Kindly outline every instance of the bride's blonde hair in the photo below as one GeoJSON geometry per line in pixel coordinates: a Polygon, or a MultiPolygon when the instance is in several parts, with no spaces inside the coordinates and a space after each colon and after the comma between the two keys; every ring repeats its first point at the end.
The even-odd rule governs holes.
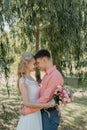
{"type": "Polygon", "coordinates": [[[22,76],[23,77],[25,78],[26,72],[26,65],[25,67],[26,63],[29,63],[34,57],[31,53],[25,52],[22,56],[18,65],[18,69],[17,73],[18,77],[17,83],[19,94],[20,96],[21,92],[20,94],[19,84],[19,80],[22,76]]]}

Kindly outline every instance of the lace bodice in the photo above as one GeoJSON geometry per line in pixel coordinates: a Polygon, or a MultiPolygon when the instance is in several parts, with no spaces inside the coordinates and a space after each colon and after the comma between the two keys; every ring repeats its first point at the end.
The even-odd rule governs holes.
{"type": "Polygon", "coordinates": [[[22,83],[26,83],[28,88],[29,100],[29,101],[34,102],[39,98],[39,87],[36,81],[30,80],[27,78],[25,78],[21,77],[19,81],[19,83],[20,87],[22,83]]]}

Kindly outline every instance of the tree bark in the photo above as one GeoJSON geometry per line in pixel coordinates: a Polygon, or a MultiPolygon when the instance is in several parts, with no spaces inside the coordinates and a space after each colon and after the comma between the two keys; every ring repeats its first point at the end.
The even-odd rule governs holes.
{"type": "MultiPolygon", "coordinates": [[[[37,20],[37,29],[35,34],[36,42],[36,53],[39,49],[39,41],[40,35],[39,24],[39,20],[37,20]]],[[[35,75],[36,77],[37,82],[40,83],[41,82],[41,78],[40,71],[37,67],[35,75]]]]}

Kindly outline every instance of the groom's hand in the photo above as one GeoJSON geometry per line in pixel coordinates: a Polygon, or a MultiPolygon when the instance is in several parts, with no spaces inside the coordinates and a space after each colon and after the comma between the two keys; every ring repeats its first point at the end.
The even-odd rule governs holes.
{"type": "Polygon", "coordinates": [[[23,105],[25,104],[21,104],[19,108],[19,112],[21,115],[25,115],[25,110],[26,106],[23,105]]]}

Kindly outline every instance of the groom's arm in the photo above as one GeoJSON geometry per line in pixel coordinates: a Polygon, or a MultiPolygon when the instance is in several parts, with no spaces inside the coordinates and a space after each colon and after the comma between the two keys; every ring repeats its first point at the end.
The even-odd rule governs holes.
{"type": "MultiPolygon", "coordinates": [[[[57,80],[60,78],[56,76],[55,78],[55,76],[50,79],[49,80],[46,88],[48,89],[45,89],[44,93],[43,91],[43,95],[41,95],[39,99],[38,98],[37,103],[45,103],[49,102],[52,98],[57,85],[62,85],[63,83],[64,82],[59,82],[62,80],[57,80]]],[[[22,112],[20,113],[25,114],[29,114],[37,111],[43,108],[30,108],[25,106],[22,112]]]]}

